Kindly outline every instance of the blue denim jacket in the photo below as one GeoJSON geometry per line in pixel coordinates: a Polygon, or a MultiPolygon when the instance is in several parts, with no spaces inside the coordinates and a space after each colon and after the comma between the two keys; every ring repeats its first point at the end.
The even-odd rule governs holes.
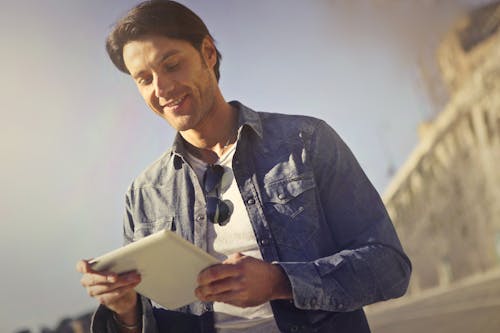
{"type": "MultiPolygon", "coordinates": [[[[255,112],[237,102],[231,103],[239,112],[238,144],[233,160],[234,175],[249,216],[264,260],[279,263],[287,274],[293,289],[293,301],[272,301],[271,305],[278,326],[282,332],[314,332],[362,333],[370,332],[362,307],[368,304],[401,296],[406,291],[412,266],[403,250],[380,197],[343,141],[325,122],[311,117],[255,112]]],[[[196,175],[184,158],[183,138],[178,134],[172,148],[142,173],[131,185],[126,196],[126,212],[124,222],[125,244],[165,228],[173,230],[202,249],[207,249],[205,199],[196,175]]],[[[195,325],[199,331],[211,331],[210,315],[212,305],[196,302],[175,312],[162,309],[143,301],[143,320],[156,318],[156,323],[145,322],[144,332],[168,331],[167,326],[193,315],[188,325],[195,325]]],[[[101,308],[96,314],[96,318],[106,318],[105,310],[101,308]]],[[[94,319],[97,328],[106,320],[94,319]]]]}

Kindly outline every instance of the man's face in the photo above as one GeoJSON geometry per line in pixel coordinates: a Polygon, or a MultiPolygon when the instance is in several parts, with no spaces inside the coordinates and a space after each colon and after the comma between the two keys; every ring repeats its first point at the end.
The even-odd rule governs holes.
{"type": "Polygon", "coordinates": [[[199,53],[189,42],[160,36],[147,36],[139,40],[130,42],[125,45],[123,51],[124,62],[145,101],[152,110],[170,123],[172,127],[179,131],[184,131],[197,128],[214,106],[215,92],[217,88],[217,81],[212,69],[216,61],[216,51],[210,39],[205,38],[199,53]]]}

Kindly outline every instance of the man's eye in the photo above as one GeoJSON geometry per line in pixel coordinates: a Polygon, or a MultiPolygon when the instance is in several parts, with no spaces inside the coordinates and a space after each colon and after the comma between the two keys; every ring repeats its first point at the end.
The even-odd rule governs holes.
{"type": "Polygon", "coordinates": [[[152,79],[148,78],[139,78],[137,81],[138,84],[141,85],[147,85],[151,83],[152,81],[152,79]]]}
{"type": "Polygon", "coordinates": [[[177,63],[169,63],[164,65],[164,69],[168,72],[172,72],[172,71],[176,70],[179,64],[177,63]]]}

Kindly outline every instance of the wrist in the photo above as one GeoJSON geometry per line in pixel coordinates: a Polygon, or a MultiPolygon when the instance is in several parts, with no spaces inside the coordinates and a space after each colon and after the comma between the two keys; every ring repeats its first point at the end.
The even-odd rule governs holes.
{"type": "Polygon", "coordinates": [[[113,315],[113,321],[115,322],[122,332],[132,332],[139,331],[141,324],[141,303],[138,296],[136,302],[132,308],[128,310],[117,312],[113,312],[112,317],[113,315]]]}
{"type": "Polygon", "coordinates": [[[111,315],[113,316],[113,320],[115,323],[119,328],[121,332],[139,332],[139,331],[141,327],[141,322],[139,316],[136,316],[135,320],[132,322],[128,317],[125,321],[124,319],[119,317],[115,312],[111,315]]]}
{"type": "Polygon", "coordinates": [[[139,314],[135,310],[129,313],[123,314],[121,314],[113,313],[113,318],[118,324],[122,324],[125,326],[132,326],[136,325],[139,321],[139,314]]]}
{"type": "Polygon", "coordinates": [[[272,266],[275,272],[274,277],[275,275],[275,281],[272,293],[273,293],[272,299],[289,299],[287,300],[293,299],[292,287],[289,279],[282,267],[277,263],[272,262],[272,266]]]}

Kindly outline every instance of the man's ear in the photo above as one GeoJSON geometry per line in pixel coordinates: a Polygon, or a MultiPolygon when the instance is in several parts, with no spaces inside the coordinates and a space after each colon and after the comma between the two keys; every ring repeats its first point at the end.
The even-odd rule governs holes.
{"type": "Polygon", "coordinates": [[[213,40],[208,36],[207,36],[203,39],[201,48],[203,57],[205,62],[209,68],[213,69],[217,61],[217,54],[215,46],[213,40]]]}

